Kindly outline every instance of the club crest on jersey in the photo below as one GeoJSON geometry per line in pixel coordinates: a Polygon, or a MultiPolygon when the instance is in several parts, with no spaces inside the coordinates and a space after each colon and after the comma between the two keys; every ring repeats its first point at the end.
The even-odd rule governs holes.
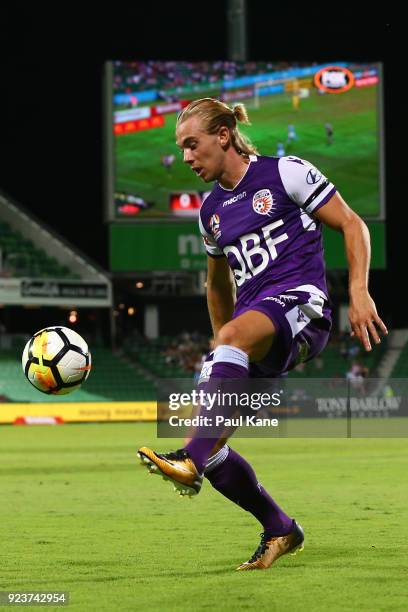
{"type": "Polygon", "coordinates": [[[210,223],[210,228],[215,240],[219,239],[221,235],[220,224],[220,217],[218,214],[214,214],[211,216],[210,223]]]}
{"type": "Polygon", "coordinates": [[[269,189],[263,189],[258,191],[254,194],[252,203],[253,209],[256,213],[263,215],[268,215],[272,211],[274,204],[273,197],[269,189]]]}

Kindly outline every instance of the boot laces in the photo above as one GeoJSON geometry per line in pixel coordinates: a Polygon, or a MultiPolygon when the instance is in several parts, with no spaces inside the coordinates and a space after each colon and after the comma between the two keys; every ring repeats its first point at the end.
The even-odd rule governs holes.
{"type": "Polygon", "coordinates": [[[170,460],[183,460],[189,458],[188,452],[183,449],[179,449],[175,451],[171,451],[167,453],[163,453],[162,456],[170,460]]]}
{"type": "Polygon", "coordinates": [[[248,563],[252,563],[258,560],[265,552],[269,547],[267,542],[274,536],[272,536],[267,532],[263,532],[259,535],[261,536],[261,541],[253,555],[249,560],[248,563]]]}

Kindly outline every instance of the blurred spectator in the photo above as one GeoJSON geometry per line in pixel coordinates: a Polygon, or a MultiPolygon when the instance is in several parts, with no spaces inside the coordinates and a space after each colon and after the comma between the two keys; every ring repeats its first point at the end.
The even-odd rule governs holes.
{"type": "Polygon", "coordinates": [[[315,357],[314,362],[315,368],[318,370],[322,370],[324,366],[324,362],[323,358],[319,355],[320,356],[315,357]]]}
{"type": "Polygon", "coordinates": [[[179,99],[177,92],[186,87],[199,88],[207,87],[212,88],[216,82],[232,80],[244,76],[263,74],[304,66],[310,66],[310,62],[285,62],[217,61],[211,62],[207,61],[197,62],[175,61],[146,61],[124,62],[119,61],[114,63],[114,93],[132,93],[147,90],[158,90],[159,99],[168,102],[173,102],[179,99]]]}
{"type": "Polygon", "coordinates": [[[305,368],[305,363],[303,362],[301,362],[295,366],[294,371],[300,373],[304,372],[305,368]]]}
{"type": "Polygon", "coordinates": [[[346,374],[346,378],[350,383],[352,389],[360,395],[363,395],[365,391],[365,379],[368,375],[369,371],[366,367],[354,361],[350,369],[346,374]]]}
{"type": "Polygon", "coordinates": [[[211,341],[205,336],[196,331],[192,332],[183,332],[173,339],[169,347],[162,351],[162,354],[165,358],[166,363],[170,365],[176,365],[190,373],[196,378],[199,374],[201,370],[202,364],[210,349],[210,345],[211,341]]]}
{"type": "Polygon", "coordinates": [[[355,340],[353,340],[347,332],[343,332],[339,337],[340,347],[340,352],[341,356],[345,359],[352,359],[356,357],[360,354],[360,347],[355,340]]]}

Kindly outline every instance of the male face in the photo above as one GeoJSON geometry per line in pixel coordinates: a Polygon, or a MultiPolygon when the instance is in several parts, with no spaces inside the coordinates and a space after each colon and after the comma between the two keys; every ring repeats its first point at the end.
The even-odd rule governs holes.
{"type": "Polygon", "coordinates": [[[200,178],[206,182],[210,182],[215,180],[220,177],[223,171],[223,167],[225,155],[225,148],[229,139],[229,133],[227,128],[222,128],[215,134],[207,134],[203,128],[201,121],[198,117],[191,117],[180,124],[179,124],[176,130],[176,142],[178,146],[183,152],[183,159],[200,178]]]}

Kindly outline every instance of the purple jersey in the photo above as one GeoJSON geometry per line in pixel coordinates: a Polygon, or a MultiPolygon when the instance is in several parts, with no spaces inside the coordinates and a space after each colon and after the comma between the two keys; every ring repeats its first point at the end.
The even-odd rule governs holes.
{"type": "Polygon", "coordinates": [[[265,297],[295,290],[315,292],[327,300],[327,293],[321,224],[310,215],[326,203],[336,191],[332,183],[307,161],[290,155],[282,158],[250,155],[250,162],[244,176],[233,190],[227,190],[217,183],[202,205],[199,222],[208,255],[215,257],[226,256],[234,275],[237,288],[236,313],[261,300],[265,297]]]}

